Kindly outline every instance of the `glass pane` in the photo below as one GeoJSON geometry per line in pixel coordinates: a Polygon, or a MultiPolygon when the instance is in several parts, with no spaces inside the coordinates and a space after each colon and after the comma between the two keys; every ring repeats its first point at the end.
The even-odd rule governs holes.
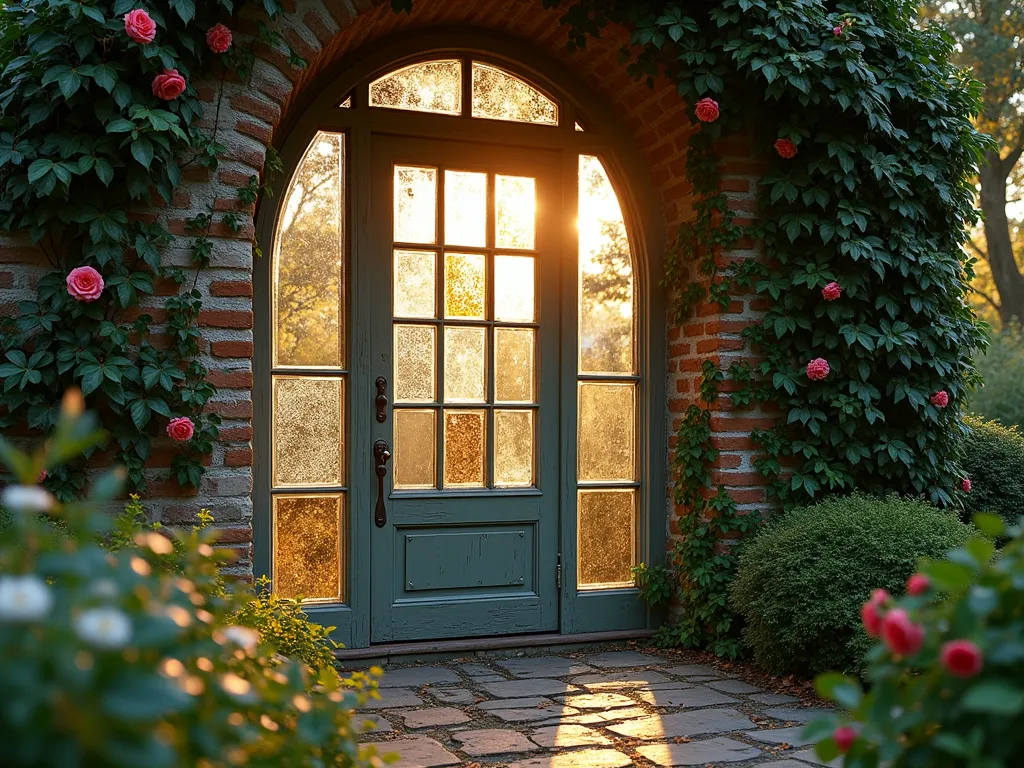
{"type": "Polygon", "coordinates": [[[395,423],[394,452],[394,488],[399,489],[420,489],[436,487],[436,470],[435,466],[436,448],[436,418],[434,410],[417,410],[395,409],[394,414],[395,423]]]}
{"type": "Polygon", "coordinates": [[[435,252],[396,250],[394,254],[394,315],[400,317],[435,317],[435,299],[436,293],[435,282],[436,256],[435,252]]]}
{"type": "Polygon", "coordinates": [[[274,496],[273,557],[272,568],[274,593],[281,597],[339,601],[344,599],[344,585],[342,565],[343,532],[347,528],[344,524],[344,496],[274,496]]]}
{"type": "Polygon", "coordinates": [[[603,166],[597,157],[579,156],[579,316],[580,370],[589,373],[632,373],[636,371],[634,356],[634,293],[631,252],[619,203],[603,166]]]}
{"type": "Polygon", "coordinates": [[[445,488],[458,487],[484,487],[485,479],[486,411],[481,410],[445,410],[444,415],[444,484],[445,488]]]}
{"type": "Polygon", "coordinates": [[[342,366],[344,359],[344,273],[344,135],[318,133],[302,158],[286,193],[276,236],[274,273],[275,305],[274,364],[281,366],[342,366]]]}
{"type": "Polygon", "coordinates": [[[633,481],[636,477],[634,438],[635,432],[635,385],[631,383],[603,383],[579,382],[578,448],[578,476],[580,481],[633,481]]]}
{"type": "Polygon", "coordinates": [[[309,378],[275,377],[273,381],[274,406],[273,459],[274,486],[341,485],[344,480],[344,431],[343,380],[339,378],[309,378]]]}
{"type": "Polygon", "coordinates": [[[446,244],[453,245],[484,247],[486,243],[487,205],[487,174],[457,171],[445,171],[445,230],[444,239],[446,244]]]}
{"type": "Polygon", "coordinates": [[[578,554],[579,561],[578,584],[580,588],[627,587],[634,584],[631,569],[636,563],[636,491],[632,489],[620,490],[580,490],[578,500],[579,513],[578,554]]]}
{"type": "Polygon", "coordinates": [[[558,125],[557,105],[537,90],[518,78],[498,68],[474,61],[472,65],[473,81],[473,95],[472,116],[477,117],[552,125],[558,125]]]}
{"type": "Polygon", "coordinates": [[[447,317],[455,317],[479,319],[485,319],[486,259],[483,254],[466,254],[446,253],[445,258],[445,313],[447,317]]]}
{"type": "Polygon", "coordinates": [[[446,327],[444,333],[445,338],[444,361],[444,394],[446,402],[485,402],[487,398],[485,377],[486,359],[486,328],[470,328],[446,327]]]}
{"type": "Polygon", "coordinates": [[[495,486],[529,486],[533,484],[533,447],[534,443],[533,410],[518,411],[495,410],[495,486]]]}
{"type": "Polygon", "coordinates": [[[437,170],[432,168],[421,168],[396,166],[394,187],[395,205],[394,240],[403,242],[433,244],[436,240],[436,202],[437,170]]]}
{"type": "Polygon", "coordinates": [[[535,282],[534,273],[534,259],[530,257],[507,256],[499,255],[495,257],[494,279],[495,293],[495,320],[510,322],[532,322],[535,318],[534,289],[535,282]]]}
{"type": "Polygon", "coordinates": [[[497,227],[496,240],[498,248],[533,249],[535,242],[536,198],[535,179],[527,177],[498,176],[496,178],[496,213],[497,227]]]}
{"type": "Polygon", "coordinates": [[[497,402],[534,402],[534,329],[496,328],[495,333],[495,398],[497,402]]]}
{"type": "Polygon", "coordinates": [[[435,378],[435,342],[436,334],[434,326],[395,325],[395,400],[399,402],[434,401],[436,397],[435,378]]]}
{"type": "Polygon", "coordinates": [[[411,65],[392,72],[372,82],[369,87],[370,105],[382,107],[457,115],[461,113],[461,62],[457,60],[439,60],[411,65]]]}
{"type": "Polygon", "coordinates": [[[351,108],[352,104],[352,96],[350,95],[343,100],[339,105],[342,108],[351,108]]]}

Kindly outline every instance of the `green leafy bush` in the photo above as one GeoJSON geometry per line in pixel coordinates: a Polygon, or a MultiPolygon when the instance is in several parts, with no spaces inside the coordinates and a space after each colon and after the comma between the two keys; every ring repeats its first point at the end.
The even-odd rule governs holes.
{"type": "Polygon", "coordinates": [[[109,766],[117,768],[202,768],[305,766],[367,767],[379,764],[370,747],[358,745],[351,714],[376,684],[362,673],[344,680],[330,667],[317,671],[281,656],[254,631],[235,622],[242,601],[222,589],[218,558],[209,529],[176,534],[176,545],[158,532],[141,532],[114,553],[99,544],[109,532],[110,519],[96,508],[115,497],[124,481],[124,470],[116,470],[94,481],[91,501],[61,505],[35,482],[41,469],[57,467],[100,439],[93,418],[78,416],[82,397],[76,394],[46,448],[30,458],[0,440],[0,455],[22,485],[8,485],[1,500],[12,513],[11,525],[0,533],[0,732],[8,735],[3,747],[4,766],[109,766]]]}
{"type": "MultiPolygon", "coordinates": [[[[299,601],[277,597],[270,591],[270,581],[264,577],[257,582],[255,591],[238,593],[244,602],[231,617],[232,621],[258,631],[263,641],[273,646],[278,653],[302,661],[316,670],[332,669],[334,665],[333,650],[341,646],[330,637],[335,628],[310,621],[299,601]]],[[[104,547],[110,552],[133,546],[141,533],[162,530],[162,524],[149,522],[138,496],[132,493],[122,513],[115,519],[112,531],[104,538],[104,547]]],[[[181,539],[171,539],[173,550],[163,558],[162,565],[171,573],[183,574],[188,563],[188,554],[181,539]]],[[[193,531],[204,531],[214,519],[206,509],[199,511],[193,531]]],[[[225,592],[222,579],[218,594],[225,592]]]]}
{"type": "Polygon", "coordinates": [[[975,361],[985,384],[976,390],[969,398],[969,410],[978,415],[1005,425],[1017,425],[1024,428],[1024,330],[1020,323],[1013,322],[1003,332],[993,334],[991,343],[985,353],[976,355],[975,361]]]}
{"type": "Polygon", "coordinates": [[[969,429],[965,443],[964,469],[971,482],[971,492],[963,496],[966,512],[970,515],[981,512],[990,512],[998,515],[1011,524],[1016,522],[1019,515],[1024,515],[1024,435],[1015,427],[1006,427],[994,422],[987,422],[975,417],[970,417],[965,421],[969,429]]]}
{"type": "Polygon", "coordinates": [[[920,501],[891,497],[882,499],[856,494],[846,497],[832,497],[812,506],[793,509],[757,535],[741,553],[738,572],[731,589],[733,607],[747,621],[742,636],[759,664],[773,674],[794,673],[805,676],[835,669],[853,673],[861,672],[870,641],[860,627],[859,608],[874,587],[882,587],[898,593],[921,557],[936,557],[968,540],[971,529],[952,514],[920,501]]]}
{"type": "Polygon", "coordinates": [[[1024,744],[1024,622],[1024,535],[1018,526],[1007,527],[996,515],[977,515],[975,524],[990,538],[1013,537],[996,559],[990,539],[977,536],[942,559],[921,568],[929,583],[918,595],[880,605],[882,641],[871,650],[866,678],[870,689],[866,694],[858,681],[835,674],[822,675],[816,682],[819,692],[849,711],[850,715],[826,718],[809,726],[806,735],[820,741],[815,749],[824,761],[835,759],[841,751],[835,737],[838,725],[852,742],[845,756],[845,768],[873,768],[884,765],[894,768],[1008,768],[1021,765],[1024,744]]]}

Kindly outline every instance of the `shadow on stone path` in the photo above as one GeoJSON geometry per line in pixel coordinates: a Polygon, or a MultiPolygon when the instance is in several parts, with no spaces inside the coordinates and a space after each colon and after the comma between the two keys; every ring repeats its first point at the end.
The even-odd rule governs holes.
{"type": "Polygon", "coordinates": [[[654,651],[623,650],[619,647],[549,654],[504,653],[436,663],[386,667],[379,699],[369,703],[357,716],[368,730],[362,740],[377,744],[378,754],[397,753],[400,768],[429,768],[458,765],[485,768],[603,768],[694,766],[805,768],[824,765],[801,738],[802,725],[825,710],[803,707],[796,697],[765,691],[733,675],[704,664],[682,664],[654,651]]]}

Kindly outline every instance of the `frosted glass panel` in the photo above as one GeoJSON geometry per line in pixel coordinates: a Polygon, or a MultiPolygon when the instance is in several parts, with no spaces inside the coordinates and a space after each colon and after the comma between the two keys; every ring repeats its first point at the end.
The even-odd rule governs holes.
{"type": "Polygon", "coordinates": [[[457,171],[445,171],[445,228],[444,239],[446,244],[453,245],[484,247],[486,243],[487,203],[487,174],[457,171]]]}
{"type": "Polygon", "coordinates": [[[436,392],[435,381],[435,343],[436,335],[434,326],[395,325],[395,399],[399,402],[434,401],[436,392]]]}
{"type": "Polygon", "coordinates": [[[444,393],[446,402],[485,402],[487,398],[485,377],[486,359],[486,328],[475,328],[446,327],[444,332],[445,344],[444,393]]]}
{"type": "Polygon", "coordinates": [[[465,254],[447,253],[445,257],[445,313],[447,317],[454,317],[480,319],[485,319],[486,281],[486,257],[481,254],[465,254]]]}
{"type": "Polygon", "coordinates": [[[534,402],[534,364],[535,356],[534,329],[496,328],[495,333],[495,397],[497,402],[534,402]]]}
{"type": "Polygon", "coordinates": [[[394,488],[399,489],[420,489],[436,487],[436,470],[435,466],[436,448],[436,412],[432,410],[418,410],[396,409],[394,413],[395,426],[394,475],[394,488]]]}
{"type": "Polygon", "coordinates": [[[495,410],[495,485],[509,487],[533,485],[533,448],[534,444],[533,411],[527,410],[517,411],[495,410]]]}
{"type": "Polygon", "coordinates": [[[343,379],[337,378],[307,378],[275,377],[273,381],[274,405],[273,468],[274,486],[343,485],[344,449],[343,379]]]}
{"type": "Polygon", "coordinates": [[[399,317],[435,317],[436,292],[435,285],[436,277],[435,272],[436,254],[432,252],[396,250],[394,256],[394,314],[399,317]]]}
{"type": "Polygon", "coordinates": [[[457,60],[440,60],[411,65],[392,72],[372,82],[369,87],[369,101],[371,106],[456,115],[461,113],[461,62],[457,60]]]}
{"type": "Polygon", "coordinates": [[[395,202],[394,237],[395,241],[402,242],[432,244],[436,241],[436,219],[437,169],[397,166],[395,170],[394,185],[395,202]]]}
{"type": "Polygon", "coordinates": [[[631,252],[622,213],[616,195],[603,166],[597,157],[580,156],[579,169],[579,370],[589,373],[634,373],[634,293],[631,252]]]}
{"type": "Polygon", "coordinates": [[[475,61],[472,66],[473,80],[472,89],[473,95],[472,116],[477,117],[552,125],[558,125],[557,106],[544,95],[518,78],[498,68],[475,61]]]}
{"type": "Polygon", "coordinates": [[[578,500],[578,582],[580,589],[617,586],[626,587],[634,584],[631,569],[636,563],[636,490],[580,490],[578,500]]]}
{"type": "Polygon", "coordinates": [[[535,241],[536,199],[536,184],[534,178],[497,175],[495,183],[496,207],[496,240],[498,248],[533,249],[535,241]]]}
{"type": "Polygon", "coordinates": [[[495,259],[494,275],[495,295],[495,319],[499,321],[512,322],[532,322],[535,318],[535,308],[534,293],[535,285],[533,257],[506,256],[498,255],[495,259]]]}
{"type": "Polygon", "coordinates": [[[308,600],[335,601],[344,600],[344,584],[342,567],[344,503],[344,497],[340,495],[328,496],[274,496],[274,502],[272,575],[274,592],[280,597],[296,599],[301,597],[308,600]]]}
{"type": "Polygon", "coordinates": [[[444,487],[483,487],[485,480],[486,412],[482,410],[446,410],[444,414],[444,487]]]}
{"type": "Polygon", "coordinates": [[[274,364],[280,366],[343,366],[345,336],[341,318],[345,317],[344,302],[344,135],[317,133],[302,159],[285,194],[275,242],[274,285],[274,364]]]}
{"type": "Polygon", "coordinates": [[[636,476],[635,443],[635,385],[631,383],[603,383],[581,382],[579,386],[578,451],[578,476],[581,481],[634,481],[636,476]]]}

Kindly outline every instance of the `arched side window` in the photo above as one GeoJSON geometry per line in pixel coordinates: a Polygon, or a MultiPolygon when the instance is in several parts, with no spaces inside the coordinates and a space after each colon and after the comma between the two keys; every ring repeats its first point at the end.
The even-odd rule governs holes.
{"type": "Polygon", "coordinates": [[[475,54],[446,54],[350,76],[343,91],[327,92],[293,133],[291,180],[267,223],[269,315],[253,367],[267,388],[267,414],[256,413],[257,474],[255,484],[257,567],[271,576],[276,595],[305,600],[313,616],[340,627],[339,638],[348,644],[537,631],[581,631],[645,626],[631,570],[641,558],[649,559],[650,494],[644,467],[649,435],[641,420],[648,395],[634,240],[600,134],[563,94],[475,54]]]}

